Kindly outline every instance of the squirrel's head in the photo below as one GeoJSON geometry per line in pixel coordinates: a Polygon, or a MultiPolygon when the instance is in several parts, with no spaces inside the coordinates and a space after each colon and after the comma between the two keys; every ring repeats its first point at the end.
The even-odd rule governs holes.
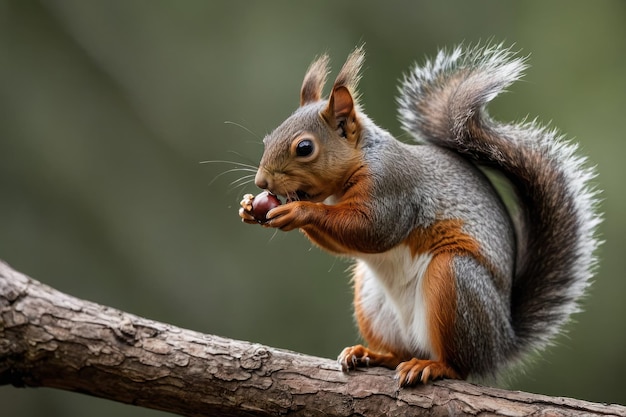
{"type": "Polygon", "coordinates": [[[362,133],[362,126],[359,117],[356,87],[360,77],[359,73],[364,57],[363,47],[358,47],[351,53],[336,79],[329,97],[323,99],[322,92],[328,72],[328,56],[324,55],[313,62],[306,73],[301,90],[299,108],[263,140],[265,148],[255,179],[255,185],[276,194],[286,196],[288,201],[301,200],[320,202],[331,196],[341,193],[350,175],[360,164],[360,140],[362,133]]]}

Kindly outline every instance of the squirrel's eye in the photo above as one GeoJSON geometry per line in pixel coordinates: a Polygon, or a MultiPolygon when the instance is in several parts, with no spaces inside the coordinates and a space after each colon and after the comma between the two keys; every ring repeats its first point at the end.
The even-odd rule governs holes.
{"type": "Polygon", "coordinates": [[[295,149],[296,155],[300,157],[304,157],[308,156],[312,154],[314,150],[314,145],[312,141],[308,139],[303,139],[297,144],[295,149]]]}

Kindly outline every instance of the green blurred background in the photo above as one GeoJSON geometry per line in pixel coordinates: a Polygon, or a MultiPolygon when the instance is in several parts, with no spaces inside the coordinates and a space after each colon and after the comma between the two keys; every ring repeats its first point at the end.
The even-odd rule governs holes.
{"type": "MultiPolygon", "coordinates": [[[[0,1],[0,257],[15,268],[70,294],[187,328],[332,358],[345,346],[359,341],[352,317],[348,264],[312,247],[298,232],[282,233],[241,224],[236,213],[243,192],[256,192],[253,185],[238,189],[230,184],[245,173],[220,174],[233,167],[227,164],[200,164],[206,160],[227,160],[255,164],[262,153],[261,138],[297,107],[300,83],[306,67],[317,54],[329,51],[336,71],[354,45],[365,41],[368,55],[361,90],[368,115],[392,132],[401,134],[396,118],[397,81],[413,62],[434,54],[438,47],[482,40],[505,41],[531,57],[526,77],[489,108],[501,120],[518,120],[527,115],[552,123],[577,141],[599,171],[598,184],[604,191],[601,266],[589,297],[567,336],[504,386],[510,388],[626,405],[626,327],[625,232],[626,227],[624,118],[626,109],[626,1],[403,1],[227,2],[138,0],[0,1]]],[[[89,397],[50,389],[21,389],[0,387],[3,416],[127,415],[132,416],[163,414],[89,397]]]]}

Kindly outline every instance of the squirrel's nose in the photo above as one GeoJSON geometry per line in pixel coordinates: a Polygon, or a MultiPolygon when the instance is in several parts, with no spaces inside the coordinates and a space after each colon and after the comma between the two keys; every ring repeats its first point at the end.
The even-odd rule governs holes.
{"type": "Polygon", "coordinates": [[[260,188],[263,189],[268,189],[270,188],[270,184],[262,169],[260,168],[257,172],[255,176],[255,185],[260,188]]]}

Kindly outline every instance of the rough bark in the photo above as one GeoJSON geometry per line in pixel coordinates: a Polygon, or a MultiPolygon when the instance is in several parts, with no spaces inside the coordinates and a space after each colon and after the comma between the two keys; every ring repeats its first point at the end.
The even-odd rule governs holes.
{"type": "Polygon", "coordinates": [[[200,333],[149,320],[61,293],[12,269],[0,261],[0,384],[12,384],[18,387],[51,387],[85,393],[113,400],[190,416],[262,416],[283,414],[309,416],[445,415],[482,414],[516,416],[626,415],[626,407],[502,390],[458,381],[442,381],[414,388],[398,390],[391,371],[376,368],[344,375],[333,361],[250,343],[200,333]]]}

